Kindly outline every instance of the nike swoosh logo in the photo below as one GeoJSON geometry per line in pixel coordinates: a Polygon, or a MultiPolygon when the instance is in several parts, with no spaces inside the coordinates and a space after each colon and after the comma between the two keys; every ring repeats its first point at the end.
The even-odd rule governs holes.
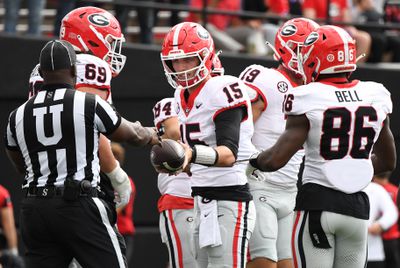
{"type": "Polygon", "coordinates": [[[202,105],[202,103],[198,104],[196,104],[196,107],[197,109],[201,107],[202,105]]]}
{"type": "Polygon", "coordinates": [[[224,214],[220,214],[222,215],[218,215],[218,218],[224,216],[224,214]]]}
{"type": "Polygon", "coordinates": [[[208,217],[210,213],[206,214],[204,214],[204,218],[208,217]]]}

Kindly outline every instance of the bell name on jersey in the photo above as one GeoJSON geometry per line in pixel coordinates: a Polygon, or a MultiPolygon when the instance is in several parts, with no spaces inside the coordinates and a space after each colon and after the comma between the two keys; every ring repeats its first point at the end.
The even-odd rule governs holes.
{"type": "Polygon", "coordinates": [[[344,102],[362,102],[362,99],[358,96],[357,91],[353,90],[345,90],[341,91],[335,91],[336,96],[339,103],[344,102]]]}

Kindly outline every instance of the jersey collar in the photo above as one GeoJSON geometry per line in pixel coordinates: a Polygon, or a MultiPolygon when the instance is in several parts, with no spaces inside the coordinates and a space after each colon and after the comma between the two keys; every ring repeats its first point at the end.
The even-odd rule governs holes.
{"type": "Polygon", "coordinates": [[[185,94],[185,93],[188,89],[181,90],[180,95],[182,109],[187,117],[193,107],[195,99],[199,94],[202,89],[206,83],[206,82],[202,83],[201,83],[195,91],[190,94],[188,99],[186,103],[185,94]]]}
{"type": "Polygon", "coordinates": [[[48,91],[55,90],[63,88],[74,89],[74,87],[72,85],[64,83],[61,83],[57,84],[43,84],[42,89],[41,87],[40,91],[48,91]]]}
{"type": "Polygon", "coordinates": [[[295,87],[300,86],[298,84],[293,81],[292,80],[289,76],[284,70],[277,68],[278,69],[274,69],[276,70],[282,74],[290,83],[292,87],[295,87]]]}
{"type": "Polygon", "coordinates": [[[358,85],[359,80],[356,80],[348,81],[348,79],[344,77],[333,77],[331,78],[325,78],[321,80],[317,81],[318,82],[329,85],[334,86],[338,88],[347,88],[354,87],[357,83],[358,85]]]}

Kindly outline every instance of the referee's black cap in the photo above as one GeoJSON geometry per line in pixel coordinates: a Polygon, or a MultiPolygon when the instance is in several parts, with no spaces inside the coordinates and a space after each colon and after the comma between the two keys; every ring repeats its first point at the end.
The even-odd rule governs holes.
{"type": "Polygon", "coordinates": [[[54,71],[58,70],[67,69],[76,64],[76,54],[72,46],[69,42],[62,40],[53,40],[46,43],[46,45],[42,48],[39,61],[40,65],[40,69],[44,71],[54,71]]]}

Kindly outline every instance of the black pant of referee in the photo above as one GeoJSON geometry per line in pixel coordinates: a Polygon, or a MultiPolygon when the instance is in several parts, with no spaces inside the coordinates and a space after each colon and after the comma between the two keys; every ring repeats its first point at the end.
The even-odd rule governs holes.
{"type": "Polygon", "coordinates": [[[117,234],[110,223],[110,212],[105,202],[96,197],[96,192],[80,195],[76,201],[67,201],[63,199],[62,193],[43,188],[33,193],[28,192],[21,205],[20,218],[22,238],[26,247],[26,266],[34,268],[59,268],[68,267],[74,257],[83,268],[104,268],[127,267],[122,253],[119,239],[117,234]]]}

